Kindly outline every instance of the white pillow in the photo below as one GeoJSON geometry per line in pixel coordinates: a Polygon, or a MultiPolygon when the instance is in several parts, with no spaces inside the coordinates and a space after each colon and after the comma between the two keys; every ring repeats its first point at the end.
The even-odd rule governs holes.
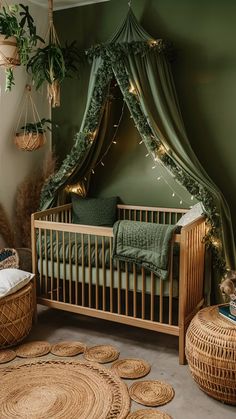
{"type": "Polygon", "coordinates": [[[4,269],[0,270],[0,298],[4,297],[8,295],[12,294],[25,286],[34,276],[34,274],[28,272],[13,268],[6,268],[8,269],[4,269]]]}
{"type": "Polygon", "coordinates": [[[182,227],[194,221],[201,216],[204,212],[203,208],[202,203],[197,203],[186,213],[182,216],[176,224],[177,225],[182,226],[182,227]]]}

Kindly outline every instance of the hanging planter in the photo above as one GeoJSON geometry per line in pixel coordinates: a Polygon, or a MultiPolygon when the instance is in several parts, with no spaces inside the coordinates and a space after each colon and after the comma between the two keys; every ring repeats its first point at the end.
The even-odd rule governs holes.
{"type": "Polygon", "coordinates": [[[6,38],[6,35],[4,35],[0,34],[0,66],[6,67],[7,65],[16,66],[20,65],[19,51],[18,50],[17,41],[16,37],[11,36],[11,37],[6,38]]]}
{"type": "Polygon", "coordinates": [[[80,59],[80,55],[75,41],[68,45],[67,43],[65,47],[61,46],[57,35],[53,21],[53,4],[52,0],[49,0],[49,28],[46,37],[48,41],[46,46],[42,48],[38,48],[35,54],[32,56],[27,65],[27,71],[31,74],[33,82],[35,83],[36,89],[40,88],[45,81],[47,84],[47,90],[49,102],[53,107],[60,107],[60,87],[63,80],[67,77],[71,77],[72,73],[77,71],[80,59]]]}
{"type": "Polygon", "coordinates": [[[26,85],[26,97],[24,105],[22,106],[20,115],[17,126],[16,131],[14,138],[14,142],[17,148],[24,151],[32,151],[36,150],[40,148],[44,145],[46,141],[46,137],[45,133],[47,130],[51,131],[51,120],[45,118],[41,119],[38,113],[35,105],[32,98],[31,91],[31,86],[26,85]],[[20,124],[20,120],[22,120],[23,113],[25,113],[24,120],[24,124],[19,129],[20,124]],[[31,122],[27,122],[28,117],[32,118],[31,122]]]}
{"type": "Polygon", "coordinates": [[[34,20],[30,14],[28,6],[25,6],[21,4],[8,6],[6,2],[5,6],[0,0],[0,66],[6,69],[6,91],[11,91],[14,81],[13,68],[21,64],[26,65],[28,61],[30,52],[31,52],[33,47],[36,46],[38,40],[44,41],[36,34],[36,28],[34,24],[34,20]]]}

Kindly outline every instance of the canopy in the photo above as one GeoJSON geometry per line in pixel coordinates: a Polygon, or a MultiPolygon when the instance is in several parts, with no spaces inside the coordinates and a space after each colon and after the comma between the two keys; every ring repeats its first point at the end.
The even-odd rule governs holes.
{"type": "Polygon", "coordinates": [[[115,79],[118,84],[136,126],[150,154],[154,160],[161,160],[183,186],[203,204],[209,223],[209,230],[206,236],[206,241],[213,251],[215,267],[222,275],[227,268],[235,269],[235,250],[230,211],[222,193],[210,178],[198,160],[187,137],[179,106],[168,57],[169,47],[167,43],[160,39],[154,39],[141,27],[130,9],[125,20],[113,36],[107,43],[93,47],[87,52],[92,64],[88,93],[87,103],[80,131],[75,137],[75,141],[71,151],[62,164],[58,172],[48,180],[42,191],[41,200],[41,210],[56,204],[61,196],[64,186],[80,181],[88,190],[91,171],[98,160],[109,132],[109,117],[111,110],[111,102],[110,93],[115,79]]]}

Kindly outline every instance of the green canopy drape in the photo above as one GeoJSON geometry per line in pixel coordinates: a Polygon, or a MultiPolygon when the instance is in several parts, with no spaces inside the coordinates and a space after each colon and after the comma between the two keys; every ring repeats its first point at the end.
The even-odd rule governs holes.
{"type": "Polygon", "coordinates": [[[108,131],[109,122],[107,105],[109,98],[109,91],[112,78],[116,79],[135,124],[147,148],[154,159],[160,159],[174,174],[177,180],[181,182],[198,200],[202,201],[211,227],[207,237],[214,253],[218,270],[223,273],[226,266],[232,269],[236,268],[234,239],[229,208],[221,192],[210,178],[198,160],[188,140],[180,111],[170,66],[167,56],[168,46],[163,40],[155,40],[142,29],[130,8],[125,20],[112,38],[106,44],[95,46],[88,51],[88,55],[93,61],[89,86],[87,103],[81,128],[75,139],[75,143],[70,154],[63,163],[59,171],[48,182],[42,191],[41,208],[46,208],[53,205],[57,201],[59,193],[66,185],[74,180],[82,180],[86,173],[89,174],[100,152],[108,131]]]}

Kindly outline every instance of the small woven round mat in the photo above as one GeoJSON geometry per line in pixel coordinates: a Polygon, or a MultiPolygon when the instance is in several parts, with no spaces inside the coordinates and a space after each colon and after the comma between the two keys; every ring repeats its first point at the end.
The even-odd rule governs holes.
{"type": "Polygon", "coordinates": [[[62,342],[59,342],[53,345],[52,346],[50,352],[54,355],[58,356],[67,357],[75,356],[82,353],[86,350],[86,345],[80,342],[74,341],[66,341],[62,342]]]}
{"type": "Polygon", "coordinates": [[[35,341],[33,342],[28,342],[19,346],[20,347],[16,348],[16,352],[17,356],[24,358],[36,357],[45,355],[49,353],[51,348],[51,346],[48,342],[44,341],[35,341]]]}
{"type": "Polygon", "coordinates": [[[143,360],[139,359],[134,359],[130,358],[132,359],[127,359],[119,360],[113,363],[111,368],[122,378],[131,379],[135,379],[140,378],[145,376],[149,373],[151,368],[150,364],[143,360]]]}
{"type": "Polygon", "coordinates": [[[114,346],[110,345],[99,345],[87,349],[84,354],[84,357],[86,360],[93,361],[100,363],[107,363],[111,362],[115,360],[119,357],[120,353],[114,346]]]}
{"type": "Polygon", "coordinates": [[[16,352],[13,350],[7,349],[5,350],[1,350],[0,353],[0,364],[6,363],[12,361],[16,356],[16,352]]]}
{"type": "Polygon", "coordinates": [[[40,360],[32,362],[24,362],[9,368],[2,369],[1,374],[0,401],[0,415],[1,419],[23,419],[27,418],[34,419],[46,419],[50,418],[57,419],[67,418],[72,419],[83,419],[94,418],[105,419],[109,418],[120,419],[126,418],[130,410],[130,400],[127,388],[120,378],[109,370],[105,369],[98,364],[72,360],[40,360]]]}
{"type": "Polygon", "coordinates": [[[147,409],[141,409],[131,413],[127,416],[127,419],[172,419],[170,415],[169,415],[164,412],[155,410],[147,409]]]}
{"type": "Polygon", "coordinates": [[[157,380],[153,381],[144,381],[135,383],[130,387],[129,392],[131,399],[142,405],[155,407],[156,406],[160,406],[165,404],[172,400],[174,396],[174,391],[171,385],[157,380]]]}

